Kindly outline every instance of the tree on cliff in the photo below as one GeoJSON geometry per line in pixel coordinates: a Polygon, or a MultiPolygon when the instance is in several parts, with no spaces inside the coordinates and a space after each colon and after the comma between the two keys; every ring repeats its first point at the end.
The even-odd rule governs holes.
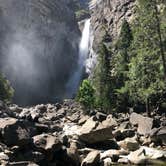
{"type": "Polygon", "coordinates": [[[0,75],[0,100],[5,101],[6,102],[11,101],[11,100],[13,96],[14,91],[10,84],[8,80],[7,81],[1,73],[0,75]]]}

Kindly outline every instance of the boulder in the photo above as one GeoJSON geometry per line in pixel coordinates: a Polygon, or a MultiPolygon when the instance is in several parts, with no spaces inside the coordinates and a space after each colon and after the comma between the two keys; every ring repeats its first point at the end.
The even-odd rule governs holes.
{"type": "Polygon", "coordinates": [[[158,150],[151,148],[145,147],[141,147],[141,148],[135,151],[130,153],[128,156],[129,161],[134,164],[143,164],[147,163],[146,164],[150,162],[151,163],[153,162],[150,160],[156,160],[160,159],[165,160],[166,158],[166,151],[158,150]]]}
{"type": "Polygon", "coordinates": [[[117,121],[113,118],[111,114],[107,116],[106,120],[105,120],[102,122],[103,126],[108,127],[113,127],[117,126],[117,121]]]}
{"type": "Polygon", "coordinates": [[[152,141],[158,144],[160,143],[164,145],[166,145],[166,126],[163,127],[157,128],[155,128],[153,129],[150,134],[150,137],[152,141]]]}
{"type": "Polygon", "coordinates": [[[106,158],[110,158],[114,160],[115,157],[119,158],[120,155],[128,155],[128,152],[127,151],[120,149],[122,150],[107,150],[102,153],[101,152],[100,159],[102,160],[106,158]]]}
{"type": "Polygon", "coordinates": [[[112,131],[113,126],[111,125],[103,125],[103,124],[93,120],[93,118],[89,118],[91,119],[88,119],[84,125],[83,125],[79,131],[80,132],[79,135],[80,140],[81,140],[86,143],[89,144],[91,144],[105,141],[109,139],[113,138],[112,131]]]}
{"type": "Polygon", "coordinates": [[[139,144],[134,137],[132,138],[126,138],[125,140],[118,142],[118,145],[122,148],[129,151],[134,151],[138,149],[139,148],[139,144]]]}
{"type": "Polygon", "coordinates": [[[141,135],[145,135],[149,134],[153,126],[153,119],[148,117],[145,117],[141,115],[136,113],[132,113],[130,116],[130,123],[133,125],[138,125],[137,132],[141,135]]]}
{"type": "Polygon", "coordinates": [[[100,161],[100,152],[96,150],[95,150],[91,152],[90,152],[83,161],[82,160],[81,166],[98,166],[100,161]]]}
{"type": "Polygon", "coordinates": [[[80,160],[78,152],[77,146],[75,142],[73,142],[71,143],[69,148],[67,148],[67,155],[70,159],[70,163],[73,165],[78,166],[80,164],[80,160]]]}
{"type": "Polygon", "coordinates": [[[49,151],[53,152],[58,151],[61,149],[62,145],[58,138],[49,134],[42,134],[40,135],[34,136],[33,139],[33,143],[37,150],[42,151],[42,152],[45,151],[49,151]]]}
{"type": "Polygon", "coordinates": [[[5,143],[5,144],[10,146],[13,145],[18,145],[23,146],[29,143],[30,143],[31,139],[31,129],[27,127],[31,127],[27,125],[30,125],[25,123],[14,118],[2,118],[4,119],[0,119],[0,131],[2,138],[2,139],[5,143]]]}

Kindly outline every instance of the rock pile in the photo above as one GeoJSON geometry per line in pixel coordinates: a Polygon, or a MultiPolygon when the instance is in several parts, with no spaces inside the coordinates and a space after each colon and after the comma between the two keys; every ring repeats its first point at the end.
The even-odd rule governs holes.
{"type": "Polygon", "coordinates": [[[143,115],[135,113],[127,114],[120,113],[113,115],[108,115],[95,111],[93,112],[93,116],[84,115],[83,110],[79,104],[71,100],[66,100],[61,104],[55,104],[39,105],[27,108],[22,108],[16,105],[7,106],[0,101],[0,165],[27,166],[27,165],[60,166],[107,166],[114,164],[145,164],[164,165],[166,160],[166,127],[164,123],[166,119],[165,115],[154,115],[153,118],[149,118],[143,115]]]}

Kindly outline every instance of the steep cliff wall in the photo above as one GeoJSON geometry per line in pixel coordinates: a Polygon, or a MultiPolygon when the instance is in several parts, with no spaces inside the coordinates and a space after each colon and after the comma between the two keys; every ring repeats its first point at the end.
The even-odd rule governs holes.
{"type": "Polygon", "coordinates": [[[69,77],[73,70],[74,70],[77,59],[79,37],[80,33],[75,18],[74,13],[67,5],[68,1],[64,0],[4,0],[0,2],[0,42],[1,40],[0,49],[0,70],[7,76],[15,90],[15,102],[19,104],[30,104],[55,101],[56,98],[63,98],[66,91],[65,87],[69,77]]]}
{"type": "Polygon", "coordinates": [[[97,51],[98,46],[106,32],[110,36],[107,42],[111,42],[118,37],[123,19],[125,19],[130,22],[132,20],[134,13],[134,5],[136,1],[137,0],[92,0],[90,4],[91,4],[90,7],[92,18],[91,17],[92,26],[94,33],[94,49],[97,51]]]}

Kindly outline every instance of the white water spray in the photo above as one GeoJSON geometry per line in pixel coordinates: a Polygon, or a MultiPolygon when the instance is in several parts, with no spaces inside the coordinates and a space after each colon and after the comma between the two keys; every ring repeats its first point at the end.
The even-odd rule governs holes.
{"type": "Polygon", "coordinates": [[[89,19],[85,21],[84,30],[83,28],[82,36],[79,47],[79,55],[78,62],[77,66],[78,65],[77,69],[73,74],[73,75],[70,79],[67,85],[67,89],[68,93],[67,97],[71,98],[72,97],[75,95],[78,89],[80,82],[81,81],[85,66],[86,66],[86,60],[88,56],[89,50],[90,33],[90,19],[89,19]]]}

